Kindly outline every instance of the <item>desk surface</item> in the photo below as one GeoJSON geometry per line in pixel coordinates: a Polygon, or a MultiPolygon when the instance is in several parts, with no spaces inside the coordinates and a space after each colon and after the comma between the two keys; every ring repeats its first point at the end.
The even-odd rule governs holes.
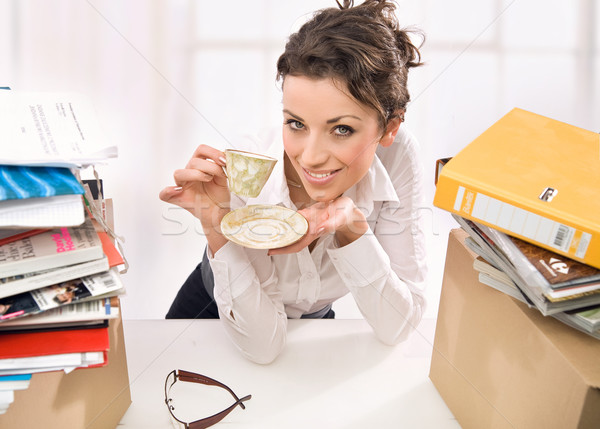
{"type": "MultiPolygon", "coordinates": [[[[240,396],[252,394],[245,411],[238,407],[217,426],[236,428],[300,428],[313,427],[336,428],[460,428],[428,377],[433,340],[434,320],[425,320],[408,341],[395,347],[386,346],[377,340],[365,320],[289,320],[287,346],[273,364],[262,366],[248,361],[235,349],[218,320],[159,320],[124,321],[124,327],[127,357],[133,402],[118,428],[171,428],[169,414],[164,403],[164,379],[172,369],[182,369],[203,374],[225,383],[240,396]]],[[[222,389],[187,383],[177,383],[195,391],[178,391],[176,400],[193,402],[180,405],[179,412],[194,411],[191,420],[205,417],[230,405],[231,397],[222,389]]]]}

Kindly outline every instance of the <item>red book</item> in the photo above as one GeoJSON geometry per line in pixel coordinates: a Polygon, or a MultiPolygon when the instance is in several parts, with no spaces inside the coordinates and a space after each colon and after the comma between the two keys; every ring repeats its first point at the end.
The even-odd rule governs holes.
{"type": "Polygon", "coordinates": [[[45,332],[15,333],[0,335],[0,359],[15,358],[49,355],[72,353],[93,352],[106,352],[109,348],[109,336],[108,327],[88,329],[61,330],[45,332]]]}
{"type": "Polygon", "coordinates": [[[12,231],[7,229],[2,233],[2,237],[0,239],[0,246],[6,244],[39,234],[51,230],[49,229],[38,229],[20,230],[16,230],[12,231]]]}
{"type": "Polygon", "coordinates": [[[97,231],[99,237],[102,244],[103,252],[107,256],[109,265],[111,267],[113,267],[124,264],[124,261],[122,256],[110,238],[107,232],[103,231],[97,231]]]}

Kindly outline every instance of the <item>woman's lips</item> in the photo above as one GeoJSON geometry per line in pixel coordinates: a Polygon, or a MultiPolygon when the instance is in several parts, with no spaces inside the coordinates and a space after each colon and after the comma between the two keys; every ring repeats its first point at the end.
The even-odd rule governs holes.
{"type": "Polygon", "coordinates": [[[341,170],[319,171],[311,171],[304,168],[303,169],[305,180],[311,184],[316,185],[323,185],[327,184],[332,181],[335,177],[341,170]]]}

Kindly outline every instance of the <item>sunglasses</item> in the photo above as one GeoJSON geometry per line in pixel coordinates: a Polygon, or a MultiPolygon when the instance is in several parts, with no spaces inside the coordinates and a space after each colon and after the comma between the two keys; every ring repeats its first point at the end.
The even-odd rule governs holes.
{"type": "Polygon", "coordinates": [[[183,370],[173,370],[167,376],[165,380],[165,403],[173,419],[183,426],[186,429],[202,429],[207,428],[217,423],[227,416],[231,411],[239,405],[243,409],[245,409],[244,402],[252,398],[250,394],[240,399],[229,387],[222,383],[206,376],[183,370]],[[175,408],[172,404],[172,398],[170,398],[170,391],[172,387],[178,381],[197,383],[219,387],[225,389],[232,395],[235,400],[233,404],[226,409],[218,413],[208,417],[188,423],[181,420],[176,417],[173,412],[175,408]]]}

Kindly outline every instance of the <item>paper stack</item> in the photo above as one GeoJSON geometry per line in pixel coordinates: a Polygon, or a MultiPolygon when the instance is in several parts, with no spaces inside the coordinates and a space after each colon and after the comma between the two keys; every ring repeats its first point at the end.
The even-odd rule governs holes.
{"type": "Polygon", "coordinates": [[[479,273],[480,282],[510,295],[538,309],[542,314],[554,317],[569,325],[600,339],[600,270],[567,258],[478,223],[453,215],[460,225],[470,235],[465,242],[479,256],[474,263],[474,267],[479,273]]]}
{"type": "Polygon", "coordinates": [[[14,391],[27,388],[32,373],[61,370],[67,372],[77,368],[86,368],[106,365],[109,347],[108,320],[119,316],[118,295],[125,291],[117,269],[125,262],[111,239],[103,210],[98,209],[104,204],[100,180],[80,181],[80,170],[116,156],[116,148],[102,144],[90,105],[80,95],[44,93],[21,93],[13,91],[0,91],[0,138],[3,148],[0,158],[0,414],[4,413],[14,398],[14,391]]]}
{"type": "Polygon", "coordinates": [[[450,212],[461,226],[470,236],[466,243],[479,256],[474,263],[481,282],[500,290],[538,309],[544,315],[552,317],[600,339],[600,200],[597,196],[600,185],[600,135],[520,109],[513,109],[452,158],[438,161],[434,205],[450,212]]]}

